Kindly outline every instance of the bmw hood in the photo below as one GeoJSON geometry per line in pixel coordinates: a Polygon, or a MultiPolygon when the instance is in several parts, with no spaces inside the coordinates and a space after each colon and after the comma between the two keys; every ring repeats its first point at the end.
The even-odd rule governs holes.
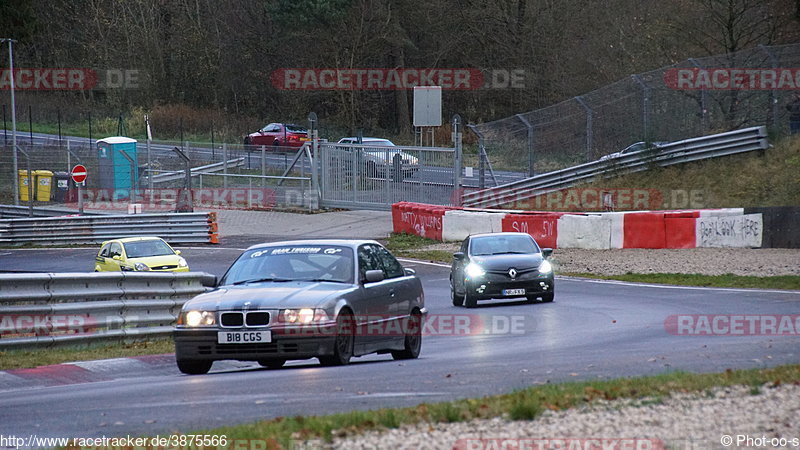
{"type": "Polygon", "coordinates": [[[542,263],[543,259],[542,254],[501,254],[497,255],[471,256],[471,261],[481,266],[484,270],[491,271],[505,271],[512,267],[520,270],[524,270],[537,268],[542,263]]]}
{"type": "Polygon", "coordinates": [[[194,309],[211,311],[222,310],[237,310],[245,307],[249,310],[312,307],[323,307],[326,301],[335,299],[353,289],[352,285],[338,283],[293,281],[291,282],[269,282],[238,286],[224,286],[210,292],[199,295],[185,304],[184,309],[194,309]]]}

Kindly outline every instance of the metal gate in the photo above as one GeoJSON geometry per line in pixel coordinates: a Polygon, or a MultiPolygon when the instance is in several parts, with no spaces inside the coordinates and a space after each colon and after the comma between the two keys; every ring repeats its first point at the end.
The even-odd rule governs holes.
{"type": "Polygon", "coordinates": [[[319,207],[384,210],[389,209],[394,202],[407,201],[452,206],[458,206],[461,201],[462,157],[462,141],[461,118],[456,113],[452,120],[452,136],[453,148],[419,147],[415,146],[397,146],[385,139],[363,138],[359,144],[349,142],[333,143],[318,139],[318,122],[316,114],[312,112],[308,116],[312,150],[312,183],[319,195],[319,207]]]}
{"type": "Polygon", "coordinates": [[[389,209],[392,203],[407,201],[444,205],[452,205],[460,200],[460,194],[455,194],[455,186],[460,185],[455,174],[460,173],[455,148],[444,148],[381,146],[368,143],[364,144],[320,143],[319,148],[321,206],[327,207],[373,209],[389,209]]]}

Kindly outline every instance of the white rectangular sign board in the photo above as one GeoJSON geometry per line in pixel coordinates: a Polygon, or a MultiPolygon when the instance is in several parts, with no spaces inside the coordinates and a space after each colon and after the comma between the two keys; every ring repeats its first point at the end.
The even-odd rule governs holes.
{"type": "Polygon", "coordinates": [[[440,86],[414,86],[413,125],[417,127],[438,126],[442,126],[442,94],[440,86]]]}

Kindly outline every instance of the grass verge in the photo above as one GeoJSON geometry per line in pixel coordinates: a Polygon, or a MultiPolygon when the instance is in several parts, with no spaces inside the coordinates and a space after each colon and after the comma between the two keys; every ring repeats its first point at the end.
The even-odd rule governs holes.
{"type": "Polygon", "coordinates": [[[445,263],[451,263],[453,252],[447,250],[433,249],[427,249],[425,248],[443,244],[438,241],[414,235],[402,233],[391,233],[385,244],[388,249],[397,257],[408,258],[445,263]]]}
{"type": "Polygon", "coordinates": [[[13,350],[0,352],[0,370],[28,368],[74,361],[102,359],[170,353],[174,353],[174,342],[170,339],[155,340],[130,343],[122,343],[92,346],[81,348],[63,348],[28,350],[13,350]]]}
{"type": "Polygon", "coordinates": [[[431,404],[421,404],[415,407],[403,408],[389,408],[367,411],[358,411],[322,416],[281,417],[249,424],[200,431],[195,434],[226,435],[229,440],[266,440],[268,448],[288,448],[293,440],[321,439],[330,442],[334,437],[366,431],[395,428],[405,424],[454,422],[491,418],[500,416],[515,420],[529,420],[537,417],[547,410],[561,410],[588,404],[596,400],[643,399],[658,401],[674,392],[689,392],[704,393],[716,387],[738,385],[752,386],[755,394],[765,384],[800,383],[800,365],[788,365],[769,369],[729,370],[721,373],[701,374],[677,372],[648,377],[615,379],[606,381],[576,382],[529,387],[509,394],[431,404]]]}
{"type": "Polygon", "coordinates": [[[642,274],[632,273],[613,275],[602,275],[586,273],[560,273],[559,275],[573,276],[597,279],[626,281],[631,282],[652,283],[674,285],[708,287],[743,288],[800,290],[800,276],[794,275],[773,276],[765,277],[732,275],[734,274],[714,275],[663,273],[642,274]]]}
{"type": "Polygon", "coordinates": [[[600,189],[654,189],[662,191],[668,208],[698,208],[789,206],[797,205],[800,192],[800,137],[790,136],[774,141],[774,147],[761,151],[756,151],[682,164],[619,176],[615,178],[604,178],[580,187],[594,187],[600,189]],[[672,192],[690,192],[697,199],[676,204],[679,198],[672,198],[672,192]]]}

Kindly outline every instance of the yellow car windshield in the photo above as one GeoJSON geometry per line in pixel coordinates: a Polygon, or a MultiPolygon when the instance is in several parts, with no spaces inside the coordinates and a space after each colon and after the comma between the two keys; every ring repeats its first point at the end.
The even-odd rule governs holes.
{"type": "Polygon", "coordinates": [[[124,243],[125,251],[128,258],[137,258],[166,255],[171,255],[175,252],[164,241],[158,240],[149,240],[147,241],[141,241],[124,243]]]}

